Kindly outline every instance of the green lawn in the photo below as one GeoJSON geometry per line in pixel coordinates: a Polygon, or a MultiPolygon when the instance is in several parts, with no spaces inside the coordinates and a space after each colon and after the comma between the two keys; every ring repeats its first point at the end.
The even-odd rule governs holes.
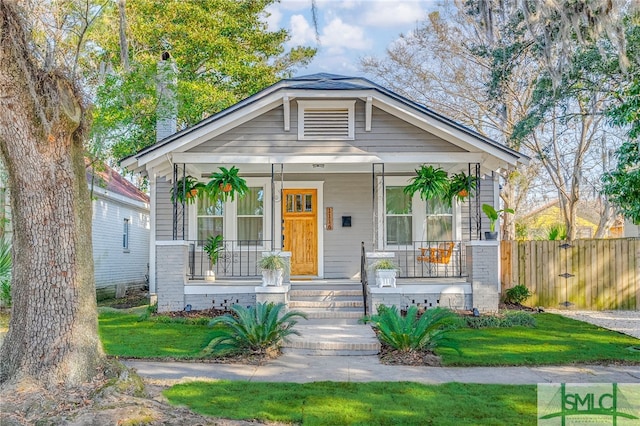
{"type": "Polygon", "coordinates": [[[180,323],[165,323],[158,321],[140,320],[140,313],[122,313],[114,311],[102,311],[99,315],[99,333],[106,353],[110,355],[128,358],[164,358],[191,359],[195,358],[211,339],[212,329],[205,325],[196,325],[180,323]]]}
{"type": "MultiPolygon", "coordinates": [[[[513,327],[509,328],[461,329],[450,332],[451,337],[459,344],[462,354],[446,348],[438,350],[444,365],[473,366],[511,365],[558,365],[574,363],[592,363],[616,361],[640,362],[640,340],[588,324],[552,314],[537,314],[537,328],[513,327]]],[[[201,351],[211,339],[212,329],[207,326],[162,321],[157,319],[141,321],[139,313],[122,313],[115,310],[109,310],[99,313],[100,335],[106,351],[109,355],[133,358],[165,358],[188,359],[198,358],[201,351]]]]}
{"type": "Polygon", "coordinates": [[[196,412],[217,417],[248,420],[271,421],[309,425],[390,425],[394,424],[411,425],[475,425],[480,424],[503,425],[536,425],[536,386],[458,384],[427,385],[405,382],[379,382],[357,383],[319,382],[303,384],[217,381],[213,382],[193,382],[176,385],[166,390],[164,394],[172,404],[187,406],[196,412]]]}
{"type": "Polygon", "coordinates": [[[537,324],[536,328],[514,327],[510,328],[460,329],[450,332],[450,335],[458,344],[463,354],[444,348],[436,351],[442,356],[443,365],[472,366],[516,365],[558,365],[574,363],[592,363],[614,361],[626,361],[640,363],[640,340],[585,323],[557,315],[545,314],[536,314],[537,324]]]}

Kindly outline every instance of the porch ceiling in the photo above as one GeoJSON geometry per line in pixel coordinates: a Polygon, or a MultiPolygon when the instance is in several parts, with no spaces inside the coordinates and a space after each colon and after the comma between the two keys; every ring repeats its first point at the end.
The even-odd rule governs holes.
{"type": "MultiPolygon", "coordinates": [[[[339,162],[325,161],[321,158],[316,158],[307,163],[273,163],[274,173],[279,174],[282,169],[285,174],[308,174],[371,173],[373,165],[383,163],[382,161],[362,162],[339,162]]],[[[247,177],[254,176],[271,176],[272,163],[244,162],[232,161],[234,162],[210,162],[186,163],[187,173],[193,176],[205,177],[222,166],[233,164],[238,165],[243,176],[247,177]]],[[[384,163],[385,176],[414,174],[416,169],[423,163],[414,162],[401,163],[384,163]]],[[[452,163],[452,162],[433,163],[441,167],[449,173],[467,172],[469,162],[452,163]]],[[[173,172],[173,167],[166,167],[161,174],[171,180],[173,172]]],[[[375,172],[379,173],[381,169],[377,168],[375,172]]]]}

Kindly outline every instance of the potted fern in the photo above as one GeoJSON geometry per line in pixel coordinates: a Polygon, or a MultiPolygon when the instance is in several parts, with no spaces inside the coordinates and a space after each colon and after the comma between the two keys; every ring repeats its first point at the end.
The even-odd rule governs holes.
{"type": "Polygon", "coordinates": [[[223,201],[235,200],[235,196],[242,197],[249,191],[245,180],[238,175],[239,171],[237,167],[233,166],[229,169],[223,167],[219,167],[219,171],[211,175],[211,180],[207,183],[206,187],[209,192],[214,195],[220,195],[223,201]]]}
{"type": "Polygon", "coordinates": [[[514,214],[514,210],[509,208],[502,209],[497,211],[492,205],[488,204],[482,204],[482,210],[490,221],[490,231],[485,233],[485,240],[497,240],[498,232],[495,231],[495,226],[501,212],[514,214]]]}
{"type": "Polygon", "coordinates": [[[207,192],[207,188],[205,184],[198,181],[195,177],[188,175],[178,180],[175,186],[171,188],[171,202],[174,203],[176,202],[181,203],[191,204],[195,201],[197,197],[202,195],[207,192]]]}
{"type": "Polygon", "coordinates": [[[447,199],[449,192],[449,181],[447,172],[440,168],[436,168],[430,165],[428,166],[422,165],[420,168],[415,170],[416,176],[411,179],[411,183],[404,188],[403,192],[411,196],[412,196],[418,191],[422,200],[426,200],[434,198],[447,199]]]}
{"type": "Polygon", "coordinates": [[[264,253],[262,258],[258,261],[258,266],[262,271],[262,287],[271,286],[282,286],[284,274],[289,267],[289,263],[277,253],[264,253]]]}
{"type": "Polygon", "coordinates": [[[209,261],[210,269],[206,271],[205,279],[209,281],[215,281],[215,275],[214,268],[219,258],[220,252],[223,246],[223,239],[222,235],[218,235],[214,236],[210,236],[203,247],[203,249],[207,254],[209,261]]]}
{"type": "Polygon", "coordinates": [[[386,286],[391,287],[396,287],[396,283],[397,267],[394,262],[390,259],[380,259],[373,264],[373,268],[375,272],[376,282],[377,286],[381,288],[386,286]]]}
{"type": "Polygon", "coordinates": [[[454,174],[450,179],[449,184],[449,189],[447,199],[452,201],[455,197],[461,202],[465,200],[477,187],[478,177],[470,175],[467,175],[463,172],[454,174]]]}

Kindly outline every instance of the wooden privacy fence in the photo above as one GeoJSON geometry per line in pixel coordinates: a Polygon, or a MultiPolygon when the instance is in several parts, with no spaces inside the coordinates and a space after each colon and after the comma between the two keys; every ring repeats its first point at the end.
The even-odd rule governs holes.
{"type": "Polygon", "coordinates": [[[525,284],[534,295],[525,301],[526,305],[553,308],[566,306],[579,309],[600,310],[612,309],[629,310],[640,310],[640,239],[600,239],[578,240],[569,243],[564,241],[501,241],[501,278],[503,295],[505,290],[519,284],[525,284]]]}

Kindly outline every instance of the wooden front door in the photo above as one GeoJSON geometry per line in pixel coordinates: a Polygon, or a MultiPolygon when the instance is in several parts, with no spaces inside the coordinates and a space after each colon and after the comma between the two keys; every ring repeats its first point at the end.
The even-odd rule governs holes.
{"type": "Polygon", "coordinates": [[[283,209],[283,250],[291,251],[291,275],[318,275],[318,269],[317,201],[317,189],[283,189],[284,198],[283,209]]]}

